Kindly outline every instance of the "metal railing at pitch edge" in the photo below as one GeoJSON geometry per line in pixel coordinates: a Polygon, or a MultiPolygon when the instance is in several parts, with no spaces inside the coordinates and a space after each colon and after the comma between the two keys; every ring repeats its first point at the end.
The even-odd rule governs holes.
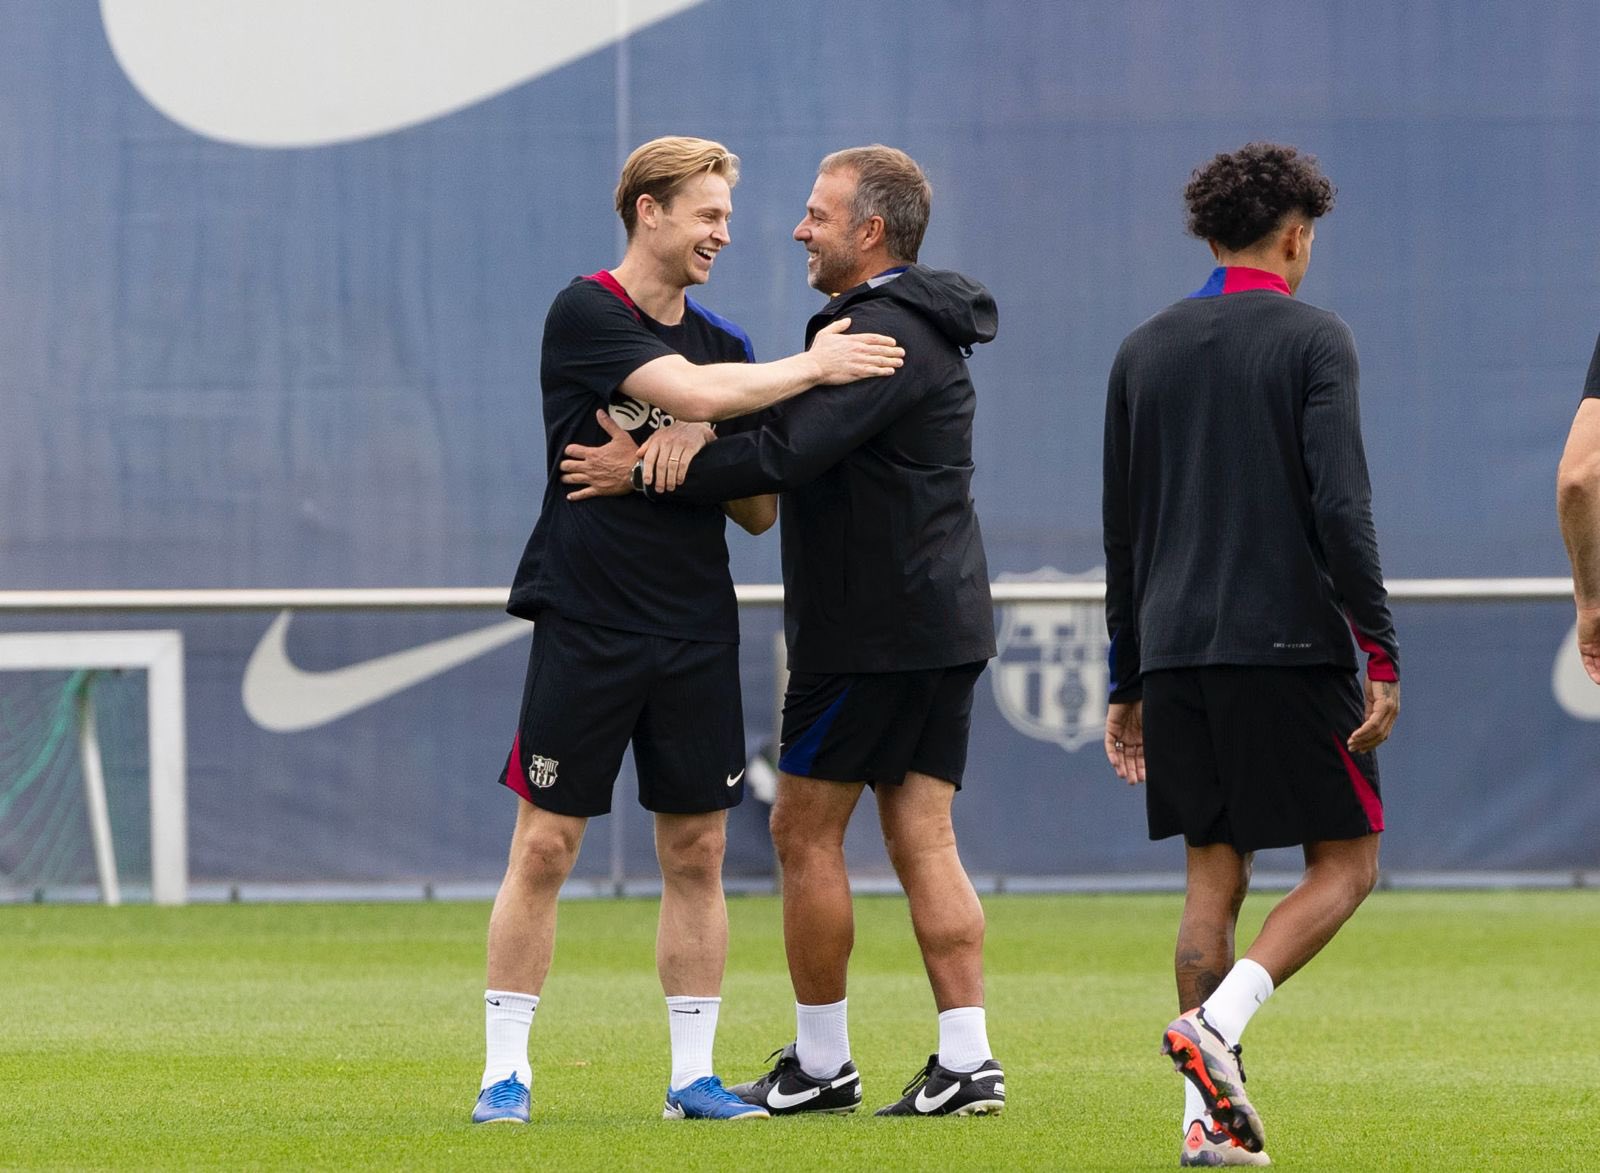
{"type": "MultiPolygon", "coordinates": [[[[349,611],[503,610],[509,593],[505,587],[390,588],[271,588],[60,590],[0,590],[0,619],[9,615],[195,613],[298,611],[349,611]]],[[[1397,603],[1571,602],[1573,585],[1569,577],[1536,578],[1452,578],[1392,580],[1386,584],[1390,600],[1397,603]]],[[[1052,580],[998,581],[991,584],[993,604],[1042,603],[1098,603],[1104,601],[1104,583],[1090,580],[1052,580]]],[[[1177,885],[1174,877],[1098,877],[990,878],[987,891],[1102,891],[1149,886],[1160,891],[1177,885]]],[[[575,884],[564,895],[634,895],[649,890],[627,874],[623,848],[623,803],[610,821],[610,878],[590,884],[592,893],[575,884]]],[[[783,604],[781,584],[745,584],[734,587],[740,606],[770,608],[783,604]]],[[[1535,885],[1593,887],[1597,873],[1578,872],[1532,878],[1535,885]]],[[[776,702],[781,711],[784,650],[781,632],[773,638],[778,680],[776,702]]],[[[199,894],[202,899],[241,899],[237,885],[227,895],[199,894]]],[[[1438,878],[1412,877],[1417,885],[1436,886],[1438,878]]],[[[1392,886],[1407,886],[1404,877],[1385,877],[1392,886]]],[[[1499,877],[1487,886],[1508,886],[1507,877],[1499,877]]],[[[431,887],[423,891],[423,899],[432,898],[431,887]]],[[[280,893],[263,898],[289,899],[280,893]]]]}
{"type": "MultiPolygon", "coordinates": [[[[335,610],[503,609],[509,593],[505,587],[392,588],[259,588],[76,590],[0,590],[0,615],[83,612],[106,613],[335,610]]],[[[1396,602],[1468,602],[1559,601],[1571,598],[1573,586],[1569,577],[1536,578],[1467,578],[1399,579],[1386,583],[1390,600],[1396,602]]],[[[1090,581],[1001,581],[991,584],[993,600],[996,605],[1026,602],[1098,602],[1104,599],[1104,583],[1090,581]]],[[[771,607],[781,605],[784,593],[781,584],[745,584],[734,587],[740,606],[771,607]]]]}

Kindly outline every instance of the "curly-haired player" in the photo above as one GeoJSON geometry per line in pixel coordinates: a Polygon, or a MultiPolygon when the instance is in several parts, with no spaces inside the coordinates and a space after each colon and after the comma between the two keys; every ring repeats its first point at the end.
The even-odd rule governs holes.
{"type": "Polygon", "coordinates": [[[1282,144],[1253,143],[1198,168],[1185,190],[1189,230],[1208,243],[1219,264],[1201,290],[1147,320],[1124,341],[1110,374],[1106,415],[1103,502],[1112,683],[1104,746],[1115,771],[1130,783],[1145,781],[1150,838],[1183,835],[1187,846],[1187,894],[1174,957],[1181,1014],[1164,1030],[1162,1046],[1188,1080],[1181,1165],[1267,1164],[1261,1119],[1245,1095],[1237,1043],[1249,1018],[1274,990],[1316,955],[1362,902],[1376,881],[1383,815],[1374,750],[1391,732],[1399,708],[1398,651],[1379,565],[1357,404],[1358,365],[1350,331],[1338,317],[1294,298],[1309,263],[1317,219],[1331,209],[1335,191],[1312,158],[1282,144]],[[1234,961],[1235,930],[1256,849],[1301,845],[1307,867],[1299,884],[1273,910],[1242,960],[1234,961]],[[1365,694],[1357,679],[1356,643],[1367,654],[1365,694]]]}

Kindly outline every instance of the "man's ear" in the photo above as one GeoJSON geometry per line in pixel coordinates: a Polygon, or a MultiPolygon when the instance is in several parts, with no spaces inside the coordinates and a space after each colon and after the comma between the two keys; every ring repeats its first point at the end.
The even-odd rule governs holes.
{"type": "Polygon", "coordinates": [[[885,222],[881,216],[873,215],[866,219],[860,229],[860,243],[862,251],[870,251],[883,243],[886,233],[885,222]]]}
{"type": "Polygon", "coordinates": [[[1295,220],[1283,231],[1282,250],[1287,260],[1294,260],[1309,247],[1309,224],[1302,220],[1295,220]]]}
{"type": "Polygon", "coordinates": [[[661,205],[651,194],[645,193],[639,196],[636,201],[636,223],[655,229],[662,209],[661,205]]]}

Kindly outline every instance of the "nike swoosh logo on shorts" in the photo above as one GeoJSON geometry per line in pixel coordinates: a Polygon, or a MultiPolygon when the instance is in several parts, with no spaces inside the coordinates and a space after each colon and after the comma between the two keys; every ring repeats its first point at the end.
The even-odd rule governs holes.
{"type": "Polygon", "coordinates": [[[741,769],[738,774],[730,776],[726,778],[726,786],[731,787],[737,784],[744,775],[746,769],[741,769]]]}
{"type": "Polygon", "coordinates": [[[308,147],[372,138],[462,111],[591,54],[705,0],[630,0],[625,4],[575,4],[565,0],[391,0],[329,3],[325,0],[100,0],[106,40],[117,63],[140,95],[169,119],[196,134],[229,143],[262,148],[308,147]]]}
{"type": "Polygon", "coordinates": [[[305,671],[290,661],[285,638],[293,612],[284,609],[264,633],[246,665],[241,689],[244,708],[259,727],[278,732],[292,732],[319,727],[380,701],[529,634],[534,629],[526,620],[514,619],[328,671],[305,671]]]}
{"type": "Polygon", "coordinates": [[[926,1087],[919,1090],[914,1102],[915,1109],[923,1113],[930,1113],[936,1111],[952,1098],[960,1089],[960,1082],[955,1082],[936,1095],[931,1097],[927,1095],[926,1087]]]}
{"type": "Polygon", "coordinates": [[[819,1096],[824,1089],[820,1087],[814,1087],[793,1095],[783,1093],[775,1087],[768,1093],[767,1102],[769,1107],[782,1110],[804,1103],[819,1096]]]}

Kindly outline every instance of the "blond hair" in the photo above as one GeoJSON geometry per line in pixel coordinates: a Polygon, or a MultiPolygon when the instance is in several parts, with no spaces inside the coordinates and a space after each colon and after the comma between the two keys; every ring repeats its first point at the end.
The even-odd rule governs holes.
{"type": "Polygon", "coordinates": [[[739,159],[720,143],[694,137],[668,136],[645,142],[631,153],[624,165],[615,192],[615,206],[630,239],[636,227],[638,198],[647,194],[663,205],[669,204],[679,186],[698,174],[715,174],[725,179],[730,188],[736,185],[739,177],[739,159]]]}
{"type": "Polygon", "coordinates": [[[884,220],[886,249],[893,259],[916,262],[931,212],[931,186],[920,166],[904,151],[879,144],[836,151],[820,161],[819,172],[853,171],[857,181],[850,207],[853,229],[875,214],[884,220]]]}

